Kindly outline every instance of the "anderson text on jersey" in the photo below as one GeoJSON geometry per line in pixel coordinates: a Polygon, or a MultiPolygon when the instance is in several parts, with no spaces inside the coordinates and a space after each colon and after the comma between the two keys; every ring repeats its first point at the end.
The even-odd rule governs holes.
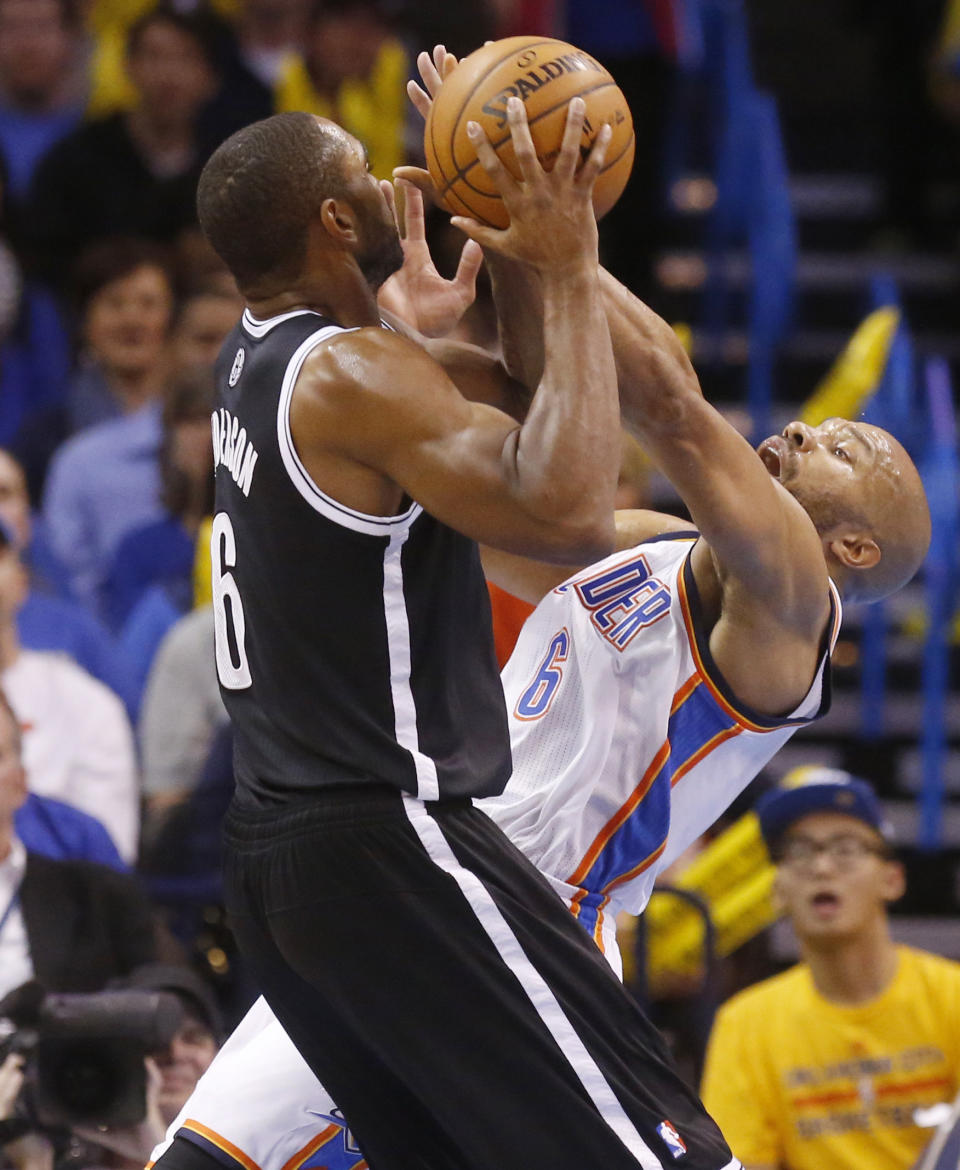
{"type": "Polygon", "coordinates": [[[254,470],[259,455],[248,438],[246,430],[228,410],[221,408],[211,415],[212,435],[215,468],[220,465],[224,466],[245,496],[249,496],[254,470]]]}

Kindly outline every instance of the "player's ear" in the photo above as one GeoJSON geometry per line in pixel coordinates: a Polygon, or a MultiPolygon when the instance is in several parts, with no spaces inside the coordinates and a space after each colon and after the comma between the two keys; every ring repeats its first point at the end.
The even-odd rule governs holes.
{"type": "Polygon", "coordinates": [[[320,220],[324,228],[333,239],[341,243],[354,244],[358,242],[357,219],[353,209],[347,202],[330,197],[322,202],[320,210],[320,220]]]}
{"type": "Polygon", "coordinates": [[[882,554],[879,546],[868,533],[853,531],[831,538],[826,542],[828,550],[842,565],[853,570],[865,570],[873,568],[880,561],[882,554]]]}

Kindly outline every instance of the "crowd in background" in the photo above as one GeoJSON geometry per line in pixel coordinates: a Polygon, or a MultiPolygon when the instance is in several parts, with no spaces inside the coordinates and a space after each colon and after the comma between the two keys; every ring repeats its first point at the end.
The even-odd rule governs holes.
{"type": "MultiPolygon", "coordinates": [[[[206,0],[0,0],[0,688],[0,819],[26,848],[38,896],[17,942],[27,962],[11,964],[0,946],[0,996],[34,975],[55,990],[91,990],[156,960],[198,968],[233,1019],[252,997],[218,912],[218,824],[231,790],[230,737],[215,675],[209,577],[203,553],[212,500],[213,361],[243,307],[235,285],[199,233],[194,202],[197,177],[213,149],[236,128],[275,112],[304,109],[337,120],[365,143],[378,176],[421,156],[421,122],[405,98],[417,51],[439,42],[461,55],[491,38],[522,32],[562,36],[600,57],[618,79],[636,115],[639,160],[630,187],[604,227],[602,243],[609,266],[633,289],[647,290],[659,211],[656,166],[676,48],[670,3],[615,0],[587,5],[571,0],[206,0]],[[60,921],[77,925],[48,944],[28,918],[52,897],[60,921]],[[34,856],[82,869],[37,873],[34,856]],[[117,907],[101,936],[89,926],[111,904],[117,907]],[[90,878],[89,862],[111,872],[90,878]]],[[[463,328],[479,344],[496,345],[495,326],[483,289],[463,328]]],[[[439,268],[450,275],[461,243],[437,216],[431,237],[439,268]]],[[[188,991],[205,1036],[220,1036],[221,1022],[199,987],[188,991]]],[[[644,466],[628,449],[623,472],[634,503],[642,499],[644,466]]],[[[4,862],[0,861],[0,915],[4,910],[4,862]]]]}

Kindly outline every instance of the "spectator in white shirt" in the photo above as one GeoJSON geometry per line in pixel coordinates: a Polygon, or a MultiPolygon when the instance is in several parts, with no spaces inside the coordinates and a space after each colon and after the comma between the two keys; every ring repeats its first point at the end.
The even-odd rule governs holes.
{"type": "Polygon", "coordinates": [[[12,530],[0,520],[0,681],[21,724],[23,735],[23,759],[31,791],[65,801],[102,821],[125,861],[132,862],[136,857],[139,829],[139,788],[133,737],[123,705],[114,693],[64,654],[21,649],[16,617],[27,595],[29,582],[12,530]]]}

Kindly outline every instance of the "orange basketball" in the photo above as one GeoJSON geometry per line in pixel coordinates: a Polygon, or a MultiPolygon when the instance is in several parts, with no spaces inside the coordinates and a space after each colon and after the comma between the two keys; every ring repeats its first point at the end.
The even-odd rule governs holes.
{"type": "Polygon", "coordinates": [[[494,227],[505,228],[510,220],[501,198],[481,166],[465,129],[471,119],[482,126],[505,167],[516,177],[520,177],[507,122],[506,101],[514,94],[524,101],[531,134],[540,162],[550,170],[560,149],[570,99],[579,96],[587,103],[580,156],[585,158],[602,124],[609,123],[613,132],[603,167],[594,187],[593,202],[598,219],[614,205],[625,187],[635,154],[632,117],[624,96],[609,72],[590,55],[563,41],[535,36],[517,36],[490,43],[462,60],[443,84],[426,120],[425,153],[430,175],[444,205],[453,213],[472,217],[494,227]]]}

